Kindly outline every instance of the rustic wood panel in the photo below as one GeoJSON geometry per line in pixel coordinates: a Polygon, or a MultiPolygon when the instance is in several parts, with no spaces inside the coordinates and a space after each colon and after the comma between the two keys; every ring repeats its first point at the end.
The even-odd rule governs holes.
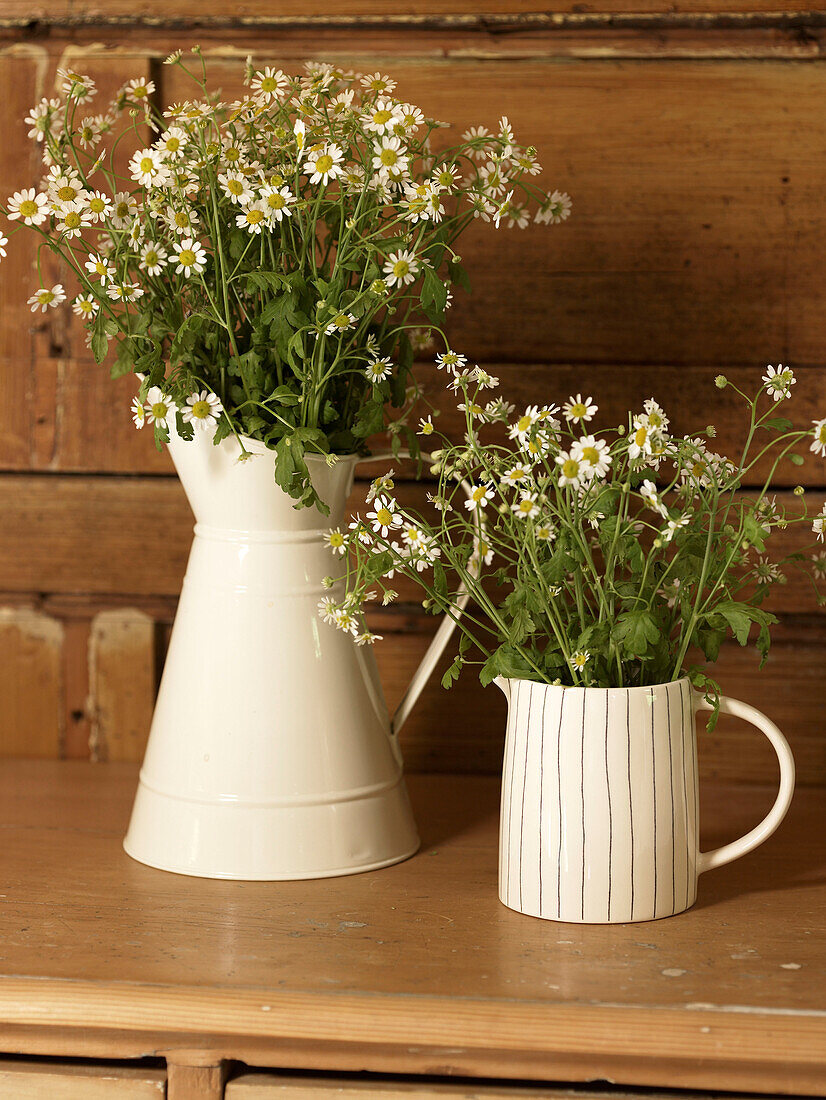
{"type": "MultiPolygon", "coordinates": [[[[596,427],[627,423],[628,412],[641,409],[644,399],[655,396],[671,415],[674,434],[694,433],[713,423],[718,432],[712,448],[736,458],[742,450],[748,418],[744,402],[731,387],[721,391],[713,385],[720,368],[696,366],[690,369],[666,365],[526,364],[492,363],[487,368],[500,379],[499,395],[521,408],[530,404],[561,403],[577,391],[592,394],[600,407],[596,427]]],[[[173,473],[173,468],[166,451],[158,452],[149,430],[136,431],[130,416],[130,403],[137,387],[132,375],[112,382],[106,370],[83,359],[61,359],[56,397],[48,408],[40,408],[39,418],[58,426],[52,443],[21,455],[17,461],[0,462],[0,468],[95,473],[173,473]]],[[[826,367],[804,367],[799,369],[793,400],[782,409],[803,431],[826,413],[826,367]]],[[[445,388],[446,377],[430,363],[422,362],[416,369],[427,399],[420,412],[432,405],[438,412],[438,428],[451,438],[459,438],[465,423],[456,406],[456,397],[445,388]]],[[[826,486],[826,462],[808,453],[808,443],[799,448],[808,458],[803,468],[784,461],[773,480],[778,487],[826,486]]],[[[751,367],[726,368],[725,374],[746,394],[758,390],[765,365],[751,367]]],[[[54,370],[54,360],[40,357],[34,364],[35,377],[50,376],[54,370]]],[[[752,472],[749,483],[762,484],[770,469],[765,461],[752,472]]],[[[400,478],[414,476],[414,466],[395,463],[400,478]]]]}
{"type": "MultiPolygon", "coordinates": [[[[502,19],[517,23],[521,15],[526,21],[537,15],[536,0],[512,0],[480,3],[475,0],[423,0],[415,5],[400,5],[391,10],[379,0],[312,0],[308,3],[292,0],[267,3],[263,0],[247,0],[230,11],[213,0],[200,5],[193,0],[178,0],[170,5],[158,0],[143,0],[131,5],[125,0],[57,0],[48,4],[40,0],[0,0],[0,20],[8,24],[26,25],[34,22],[75,25],[139,21],[161,25],[179,21],[201,24],[232,25],[245,22],[273,23],[282,20],[333,22],[375,18],[383,22],[403,23],[426,19],[502,19]]],[[[812,11],[802,11],[796,0],[733,0],[732,4],[718,0],[676,0],[672,4],[659,0],[597,0],[589,5],[570,0],[563,0],[554,7],[557,13],[581,19],[604,16],[652,16],[666,25],[676,17],[706,15],[748,16],[761,13],[783,13],[812,19],[812,11]]]]}
{"type": "Polygon", "coordinates": [[[91,716],[90,757],[97,761],[141,759],[149,730],[156,689],[156,639],[154,621],[144,612],[132,609],[102,611],[93,620],[89,645],[89,687],[91,716]]]}
{"type": "Polygon", "coordinates": [[[166,1095],[166,1073],[162,1070],[131,1066],[99,1066],[72,1063],[25,1061],[0,1061],[0,1093],[9,1100],[151,1100],[162,1100],[166,1095]]]}
{"type": "Polygon", "coordinates": [[[0,608],[0,756],[54,757],[60,755],[64,725],[62,672],[63,628],[56,619],[26,608],[0,608]]]}
{"type": "MultiPolygon", "coordinates": [[[[193,518],[179,482],[175,478],[65,476],[10,474],[0,476],[0,511],[6,522],[0,545],[0,591],[123,595],[178,596],[192,539],[193,518]]],[[[809,581],[794,571],[785,586],[778,589],[781,610],[791,612],[816,610],[809,581]]],[[[808,524],[775,534],[777,553],[810,545],[814,538],[808,524]]],[[[405,482],[397,486],[397,497],[406,507],[429,513],[424,497],[428,485],[405,482]]],[[[365,483],[357,483],[349,503],[350,511],[364,510],[365,483]]],[[[420,600],[419,590],[401,578],[396,586],[403,599],[420,600]]],[[[780,492],[776,500],[793,514],[799,506],[798,497],[780,492]]],[[[820,492],[812,492],[811,510],[816,513],[822,504],[820,492]]]]}

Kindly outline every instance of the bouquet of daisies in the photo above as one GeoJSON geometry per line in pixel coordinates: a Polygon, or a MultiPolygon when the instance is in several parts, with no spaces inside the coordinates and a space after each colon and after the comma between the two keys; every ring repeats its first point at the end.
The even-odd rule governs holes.
{"type": "MultiPolygon", "coordinates": [[[[366,452],[365,439],[391,424],[396,447],[402,434],[416,447],[404,413],[417,393],[411,372],[415,351],[440,331],[454,285],[469,285],[454,244],[473,219],[509,226],[560,222],[571,210],[568,195],[542,190],[534,180],[540,169],[534,148],[519,145],[505,116],[492,131],[476,126],[458,140],[436,139],[443,125],[395,95],[395,82],[379,73],[363,75],[316,63],[297,76],[247,63],[245,96],[227,103],[209,91],[205,61],[196,47],[192,66],[178,51],[166,60],[192,77],[196,95],[189,101],[158,110],[152,81],[130,79],[102,113],[94,113],[95,81],[83,74],[60,69],[61,95],[40,101],[27,118],[48,170],[40,186],[17,191],[1,208],[12,222],[35,231],[77,284],[71,307],[88,325],[88,342],[99,363],[115,342],[114,376],[134,371],[142,379],[133,409],[136,425],[152,424],[158,445],[166,441],[172,416],[185,439],[198,427],[213,429],[216,443],[231,433],[261,441],[278,451],[277,481],[304,505],[316,501],[303,455],[366,452]]],[[[33,310],[47,311],[68,299],[64,285],[41,284],[29,300],[33,310]]]]}
{"type": "MultiPolygon", "coordinates": [[[[826,417],[801,430],[775,412],[776,402],[788,399],[795,379],[788,367],[769,367],[757,396],[749,397],[721,375],[716,385],[735,389],[744,401],[748,421],[745,447],[736,462],[711,451],[712,426],[685,438],[670,435],[667,413],[652,398],[623,425],[597,430],[593,424],[599,409],[591,397],[573,396],[562,405],[530,406],[518,417],[507,403],[484,397],[498,380],[452,354],[450,387],[459,393],[467,429],[461,442],[446,440],[432,455],[439,488],[429,495],[430,516],[405,508],[395,500],[392,478],[378,479],[371,488],[365,517],[356,516],[348,530],[328,533],[330,547],[347,558],[338,592],[321,602],[321,616],[363,643],[378,640],[365,628],[364,602],[380,594],[386,603],[395,598],[394,579],[402,574],[423,590],[425,608],[455,617],[462,631],[459,653],[442,681],[448,687],[466,664],[478,663],[483,684],[499,676],[583,686],[619,687],[671,682],[686,673],[715,700],[719,691],[703,665],[686,668],[689,653],[699,651],[712,663],[727,635],[746,645],[755,627],[757,649],[765,660],[775,617],[762,606],[772,586],[783,583],[788,567],[809,571],[815,584],[826,578],[826,553],[770,555],[772,536],[780,529],[807,522],[821,542],[826,534],[826,504],[815,516],[805,507],[790,516],[770,494],[771,480],[780,461],[803,462],[799,446],[826,457],[826,417]],[[770,474],[757,492],[742,489],[768,457],[770,474]],[[473,599],[460,618],[457,606],[467,592],[473,599]]],[[[432,418],[419,425],[425,436],[434,437],[432,418]]]]}

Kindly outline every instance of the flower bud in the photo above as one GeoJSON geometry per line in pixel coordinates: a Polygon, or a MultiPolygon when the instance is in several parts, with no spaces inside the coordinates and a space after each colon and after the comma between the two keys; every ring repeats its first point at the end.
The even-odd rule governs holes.
{"type": "Polygon", "coordinates": [[[805,491],[804,487],[801,485],[797,485],[793,491],[795,495],[800,497],[804,495],[805,491]]]}
{"type": "Polygon", "coordinates": [[[327,589],[332,588],[335,582],[331,576],[327,576],[322,579],[322,584],[323,588],[327,589]]]}
{"type": "Polygon", "coordinates": [[[727,378],[723,375],[718,375],[715,379],[715,384],[718,389],[723,389],[727,387],[728,382],[727,378]]]}

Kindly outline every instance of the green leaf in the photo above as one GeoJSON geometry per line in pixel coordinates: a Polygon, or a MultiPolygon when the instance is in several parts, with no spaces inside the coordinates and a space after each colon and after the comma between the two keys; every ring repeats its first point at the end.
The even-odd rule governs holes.
{"type": "Polygon", "coordinates": [[[660,630],[653,613],[645,608],[621,613],[612,631],[612,636],[620,644],[627,655],[633,657],[643,657],[648,653],[651,646],[659,640],[660,630]]]}
{"type": "Polygon", "coordinates": [[[798,466],[802,466],[804,463],[804,458],[800,455],[792,453],[788,456],[790,460],[794,465],[798,466]]]}
{"type": "Polygon", "coordinates": [[[762,422],[761,427],[770,428],[780,431],[789,431],[793,426],[793,422],[787,418],[781,417],[773,417],[762,422]]]}
{"type": "Polygon", "coordinates": [[[445,672],[441,680],[441,684],[444,689],[448,690],[459,677],[462,668],[464,664],[463,658],[458,654],[445,672]]]}
{"type": "Polygon", "coordinates": [[[447,299],[447,287],[438,277],[430,267],[426,267],[424,271],[421,295],[421,304],[422,308],[429,318],[434,321],[440,320],[443,316],[447,299]]]}
{"type": "Polygon", "coordinates": [[[106,331],[106,324],[103,314],[99,314],[95,322],[91,338],[90,345],[95,361],[99,364],[103,362],[107,355],[109,338],[106,331]]]}
{"type": "Polygon", "coordinates": [[[451,262],[449,266],[449,273],[452,283],[461,286],[467,293],[471,293],[472,288],[470,280],[466,270],[460,262],[451,262]]]}

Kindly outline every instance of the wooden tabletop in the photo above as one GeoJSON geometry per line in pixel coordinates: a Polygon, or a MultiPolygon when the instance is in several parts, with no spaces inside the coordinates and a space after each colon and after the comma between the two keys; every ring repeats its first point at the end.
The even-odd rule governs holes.
{"type": "MultiPolygon", "coordinates": [[[[229,1057],[269,1066],[575,1081],[601,1078],[633,1084],[822,1094],[826,1089],[826,838],[823,791],[798,791],[790,817],[775,837],[748,858],[702,877],[698,905],[686,914],[656,922],[611,927],[566,925],[522,916],[501,907],[496,894],[498,783],[487,778],[411,777],[410,786],[424,844],[417,857],[389,869],[345,878],[293,883],[239,883],[193,879],[153,870],[130,860],[120,847],[137,778],[133,766],[39,761],[0,762],[0,1051],[97,1057],[167,1054],[197,1062],[229,1057]]],[[[769,806],[773,792],[759,788],[713,788],[703,793],[704,848],[745,832],[769,806]]]]}

